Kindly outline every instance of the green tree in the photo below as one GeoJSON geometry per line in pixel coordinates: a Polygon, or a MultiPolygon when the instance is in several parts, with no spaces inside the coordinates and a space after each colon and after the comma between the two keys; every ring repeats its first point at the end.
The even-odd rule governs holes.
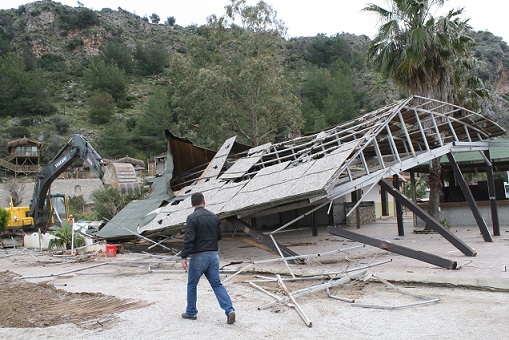
{"type": "Polygon", "coordinates": [[[304,56],[305,60],[320,67],[329,67],[335,63],[339,58],[345,62],[350,62],[354,60],[353,53],[347,42],[338,35],[333,37],[329,37],[324,34],[318,34],[307,47],[304,56]]]}
{"type": "Polygon", "coordinates": [[[57,111],[53,103],[51,91],[48,88],[48,82],[45,73],[37,68],[28,73],[28,83],[25,89],[23,97],[20,98],[21,114],[48,115],[55,113],[57,111]]]}
{"type": "Polygon", "coordinates": [[[113,187],[106,187],[93,191],[91,195],[94,202],[94,209],[100,218],[110,219],[114,216],[128,204],[132,200],[141,198],[142,194],[136,191],[121,192],[117,189],[113,187]]]}
{"type": "Polygon", "coordinates": [[[155,44],[144,44],[138,43],[135,50],[134,55],[139,72],[143,75],[155,75],[163,73],[164,69],[169,66],[169,53],[163,46],[155,44]]]}
{"type": "Polygon", "coordinates": [[[131,48],[124,44],[120,42],[114,41],[110,41],[100,46],[100,53],[104,60],[108,64],[116,64],[119,68],[124,70],[124,72],[129,73],[132,71],[133,67],[132,57],[133,53],[131,48]]]}
{"type": "Polygon", "coordinates": [[[75,196],[69,197],[68,201],[69,209],[69,213],[73,215],[77,220],[80,220],[88,217],[90,217],[85,214],[85,200],[83,196],[79,195],[75,196]]]}
{"type": "Polygon", "coordinates": [[[310,67],[302,87],[302,96],[304,101],[302,106],[302,110],[306,123],[304,130],[306,132],[313,132],[324,129],[354,118],[360,110],[357,98],[362,94],[356,89],[352,70],[341,59],[337,59],[335,63],[329,69],[313,67],[310,67]]]}
{"type": "Polygon", "coordinates": [[[16,116],[19,112],[21,108],[20,105],[20,100],[23,96],[29,81],[28,73],[25,70],[25,65],[22,58],[11,53],[10,53],[0,58],[0,116],[4,116],[11,115],[16,116]]]}
{"type": "Polygon", "coordinates": [[[244,0],[232,0],[226,8],[226,14],[220,18],[213,16],[209,18],[207,26],[200,28],[197,35],[190,40],[187,46],[188,54],[175,56],[172,63],[172,76],[176,85],[174,91],[175,115],[180,131],[198,143],[212,147],[218,147],[225,137],[237,134],[242,142],[252,145],[258,145],[275,139],[283,130],[284,134],[299,132],[303,122],[299,107],[300,103],[284,73],[284,37],[286,29],[270,6],[264,2],[260,2],[253,6],[248,6],[244,0]]]}
{"type": "Polygon", "coordinates": [[[166,20],[167,25],[172,26],[174,26],[176,22],[176,18],[174,16],[171,16],[167,17],[167,22],[166,20]]]}
{"type": "Polygon", "coordinates": [[[22,57],[11,53],[0,58],[0,116],[17,116],[30,114],[39,115],[49,114],[55,112],[55,108],[51,102],[50,91],[47,90],[48,86],[45,75],[40,69],[35,68],[30,71],[26,71],[26,65],[22,57]]]}
{"type": "Polygon", "coordinates": [[[151,14],[150,19],[153,24],[159,24],[160,20],[159,14],[158,16],[156,13],[152,13],[154,14],[151,14]]]}
{"type": "Polygon", "coordinates": [[[131,134],[128,130],[125,124],[121,122],[113,122],[108,125],[101,133],[97,143],[98,148],[103,151],[104,154],[110,157],[117,158],[124,157],[130,155],[134,155],[137,151],[132,139],[131,134]]]}
{"type": "MultiPolygon", "coordinates": [[[[444,4],[444,0],[394,0],[390,2],[391,8],[385,9],[372,3],[364,10],[378,14],[381,22],[378,33],[369,45],[369,56],[374,62],[376,68],[395,82],[404,87],[409,94],[415,94],[461,105],[458,99],[470,95],[486,95],[485,91],[470,91],[467,95],[459,82],[465,78],[475,80],[471,75],[471,49],[474,43],[468,21],[459,17],[464,9],[451,10],[446,15],[435,18],[431,15],[444,4]]],[[[434,217],[438,216],[441,172],[439,158],[430,162],[430,196],[429,213],[434,217]]],[[[481,82],[474,81],[466,86],[472,84],[481,85],[481,82]]]]}
{"type": "Polygon", "coordinates": [[[148,155],[152,155],[161,153],[165,151],[167,142],[162,131],[170,127],[172,111],[171,111],[169,98],[166,92],[162,90],[158,90],[153,94],[151,95],[144,108],[143,112],[139,117],[136,124],[133,141],[139,151],[140,149],[148,155]]]}
{"type": "Polygon", "coordinates": [[[84,72],[84,81],[89,90],[109,93],[111,96],[117,103],[125,98],[127,92],[128,86],[124,71],[114,64],[108,64],[103,60],[96,60],[92,61],[88,67],[84,72]]]}
{"type": "Polygon", "coordinates": [[[88,99],[89,111],[89,115],[91,122],[97,124],[101,124],[108,123],[111,119],[114,113],[115,109],[115,102],[113,98],[109,93],[99,92],[100,93],[95,93],[90,97],[88,99]]]}

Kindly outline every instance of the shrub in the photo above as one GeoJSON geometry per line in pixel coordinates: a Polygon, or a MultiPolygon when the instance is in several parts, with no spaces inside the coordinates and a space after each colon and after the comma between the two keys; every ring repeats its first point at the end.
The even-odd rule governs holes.
{"type": "Polygon", "coordinates": [[[69,120],[69,119],[62,115],[54,115],[51,119],[53,125],[55,129],[58,133],[63,134],[67,133],[71,124],[69,120]]]}
{"type": "Polygon", "coordinates": [[[110,94],[106,93],[97,93],[88,98],[89,112],[89,116],[92,123],[101,124],[108,123],[111,119],[114,113],[115,105],[114,99],[110,94]]]}
{"type": "Polygon", "coordinates": [[[74,242],[73,242],[72,230],[69,221],[63,221],[61,227],[56,227],[55,230],[48,232],[55,237],[49,241],[48,248],[49,251],[55,247],[69,249],[73,248],[71,243],[74,243],[74,248],[79,247],[85,245],[85,239],[78,233],[74,233],[74,242]]]}
{"type": "Polygon", "coordinates": [[[14,139],[17,138],[30,137],[30,131],[28,127],[24,126],[10,126],[12,127],[8,127],[5,131],[9,137],[14,139]]]}
{"type": "Polygon", "coordinates": [[[10,212],[2,208],[0,208],[0,232],[6,231],[10,216],[10,212]]]}
{"type": "Polygon", "coordinates": [[[43,55],[38,61],[38,65],[42,68],[48,71],[55,72],[59,72],[64,71],[66,66],[65,63],[65,59],[62,55],[58,54],[55,54],[50,53],[43,55]]]}
{"type": "Polygon", "coordinates": [[[99,18],[95,12],[87,8],[82,7],[73,12],[62,13],[61,18],[60,16],[61,22],[60,28],[65,30],[76,29],[82,29],[90,27],[99,24],[99,18]]]}
{"type": "Polygon", "coordinates": [[[74,39],[67,44],[68,49],[72,51],[78,47],[84,46],[83,45],[84,43],[82,39],[74,39]]]}

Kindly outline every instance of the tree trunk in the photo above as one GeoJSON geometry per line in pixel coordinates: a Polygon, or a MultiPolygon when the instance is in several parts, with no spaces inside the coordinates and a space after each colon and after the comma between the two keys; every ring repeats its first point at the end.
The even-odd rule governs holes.
{"type": "MultiPolygon", "coordinates": [[[[439,216],[440,199],[442,190],[441,179],[441,169],[440,158],[436,158],[430,162],[429,171],[429,181],[428,179],[430,189],[428,213],[437,220],[439,216]]],[[[426,224],[426,229],[430,229],[426,224]]]]}

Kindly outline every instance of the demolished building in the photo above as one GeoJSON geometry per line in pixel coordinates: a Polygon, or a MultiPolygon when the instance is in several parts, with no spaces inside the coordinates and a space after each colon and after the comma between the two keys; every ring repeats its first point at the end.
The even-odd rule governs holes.
{"type": "MultiPolygon", "coordinates": [[[[180,183],[185,183],[172,197],[155,208],[138,222],[136,233],[147,236],[172,235],[183,230],[186,218],[192,211],[190,196],[196,192],[204,192],[208,208],[227,224],[245,232],[284,256],[296,255],[291,250],[277,243],[273,235],[311,216],[314,225],[320,217],[334,234],[337,224],[333,217],[337,201],[352,193],[356,193],[356,201],[351,210],[357,209],[367,195],[377,184],[396,198],[397,212],[403,204],[468,256],[474,256],[475,252],[439,225],[439,223],[412,202],[398,192],[398,174],[446,155],[451,164],[456,164],[454,154],[469,151],[480,151],[489,165],[488,140],[506,133],[503,128],[488,118],[467,109],[444,102],[417,96],[412,96],[327,130],[275,144],[264,144],[239,153],[231,152],[235,142],[235,136],[226,141],[198,177],[191,177],[180,183]],[[269,233],[261,233],[262,226],[270,224],[277,227],[269,233]],[[386,179],[392,176],[395,180],[392,186],[386,179]]],[[[491,236],[473,201],[470,206],[485,240],[489,241],[491,236]]],[[[432,259],[433,263],[452,269],[455,265],[440,259],[432,259]]],[[[341,236],[367,243],[382,244],[343,233],[341,236]]],[[[462,186],[464,193],[468,197],[468,186],[462,186]]],[[[407,256],[421,256],[404,250],[407,256]]],[[[458,175],[462,178],[460,170],[456,165],[458,175]]]]}

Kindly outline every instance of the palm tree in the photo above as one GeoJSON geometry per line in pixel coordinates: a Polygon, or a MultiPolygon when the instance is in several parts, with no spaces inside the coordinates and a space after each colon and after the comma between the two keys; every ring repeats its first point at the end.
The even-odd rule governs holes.
{"type": "MultiPolygon", "coordinates": [[[[375,68],[391,79],[397,84],[403,86],[409,94],[413,94],[462,105],[476,103],[471,97],[485,97],[488,92],[474,88],[467,88],[475,84],[482,87],[482,83],[472,74],[472,62],[471,49],[475,42],[471,36],[471,28],[467,21],[458,17],[463,13],[463,8],[451,10],[446,15],[434,18],[432,13],[444,6],[445,0],[388,0],[389,10],[370,3],[364,10],[379,15],[380,25],[377,34],[369,45],[368,56],[375,64],[375,68]]],[[[438,216],[441,183],[440,179],[441,171],[439,158],[430,162],[429,181],[430,191],[429,212],[434,218],[438,216]]]]}

